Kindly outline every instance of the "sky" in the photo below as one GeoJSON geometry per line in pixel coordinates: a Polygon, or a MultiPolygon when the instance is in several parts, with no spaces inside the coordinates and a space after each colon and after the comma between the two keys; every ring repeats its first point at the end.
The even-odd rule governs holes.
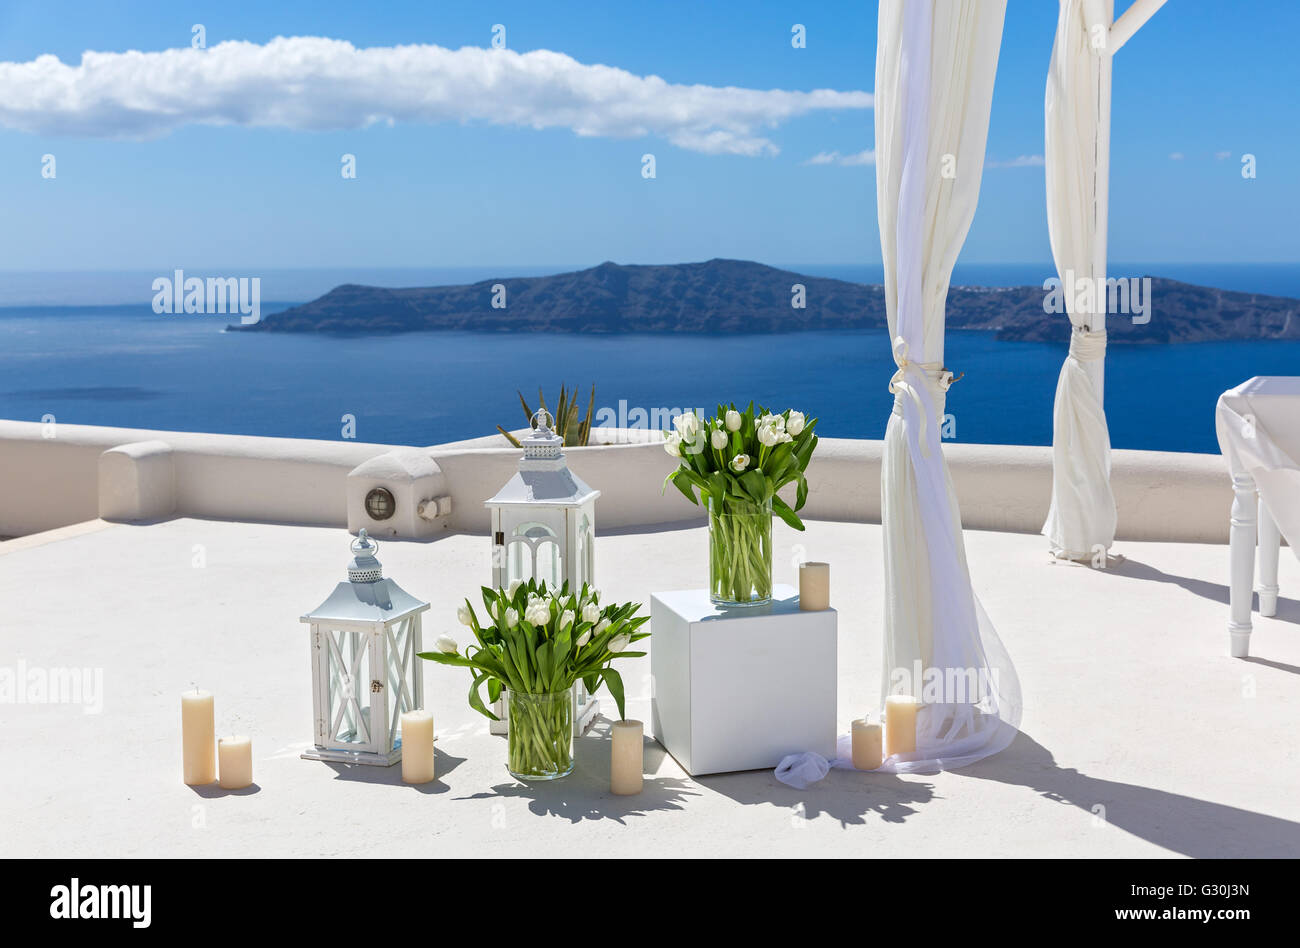
{"type": "MultiPolygon", "coordinates": [[[[3,271],[343,267],[587,266],[601,262],[660,263],[731,257],[784,265],[878,263],[871,99],[874,78],[875,2],[547,3],[134,2],[0,0],[0,257],[3,271]],[[795,24],[805,27],[806,47],[791,45],[795,24]],[[344,177],[344,155],[355,156],[355,177],[344,177]],[[646,154],[654,155],[654,178],[643,176],[646,154]],[[200,23],[205,49],[192,49],[200,23]]],[[[1290,0],[1171,0],[1115,58],[1113,105],[1110,258],[1146,262],[1300,262],[1300,56],[1300,4],[1290,0]],[[1243,179],[1240,161],[1254,154],[1258,177],[1243,179]]],[[[1049,262],[1043,175],[1043,92],[1056,18],[1055,0],[1009,0],[979,208],[961,259],[966,263],[1049,262]]]]}

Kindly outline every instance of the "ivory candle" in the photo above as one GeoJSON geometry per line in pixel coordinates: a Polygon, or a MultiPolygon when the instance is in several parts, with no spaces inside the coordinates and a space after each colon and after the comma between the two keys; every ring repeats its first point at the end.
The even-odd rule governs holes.
{"type": "Polygon", "coordinates": [[[885,753],[887,757],[902,753],[913,753],[916,749],[916,719],[919,703],[914,697],[906,695],[890,695],[886,697],[885,712],[885,753]]]}
{"type": "Polygon", "coordinates": [[[830,607],[829,592],[829,564],[824,562],[805,562],[800,565],[799,576],[799,587],[800,609],[804,611],[824,611],[830,607]]]}
{"type": "Polygon", "coordinates": [[[224,789],[233,790],[242,789],[251,785],[253,781],[252,766],[251,738],[246,736],[232,736],[219,739],[217,745],[219,764],[219,786],[224,789]]]}
{"type": "Polygon", "coordinates": [[[215,748],[214,700],[212,693],[197,689],[182,693],[183,780],[186,785],[203,785],[212,783],[216,779],[215,748]]]}
{"type": "Polygon", "coordinates": [[[611,793],[618,795],[632,795],[640,793],[643,787],[643,723],[638,720],[622,720],[614,723],[612,727],[611,770],[611,793]]]}
{"type": "Polygon", "coordinates": [[[883,741],[882,726],[878,723],[871,723],[866,719],[852,721],[852,764],[855,769],[868,771],[878,769],[883,763],[883,741]]]}
{"type": "Polygon", "coordinates": [[[405,712],[401,716],[402,744],[402,778],[404,782],[414,784],[426,783],[435,779],[434,735],[433,716],[431,711],[419,709],[405,712]]]}

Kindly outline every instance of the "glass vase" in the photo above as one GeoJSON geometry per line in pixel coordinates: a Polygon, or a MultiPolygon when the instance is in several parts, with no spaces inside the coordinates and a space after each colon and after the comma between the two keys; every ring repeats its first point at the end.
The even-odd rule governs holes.
{"type": "Polygon", "coordinates": [[[709,500],[710,597],[714,604],[724,607],[759,605],[770,602],[772,597],[772,506],[770,501],[760,504],[727,496],[719,506],[710,495],[709,500]]]}
{"type": "Polygon", "coordinates": [[[517,779],[527,781],[549,780],[567,776],[573,769],[573,696],[571,690],[545,694],[521,693],[507,690],[505,694],[508,707],[509,726],[508,737],[508,771],[517,779]]]}

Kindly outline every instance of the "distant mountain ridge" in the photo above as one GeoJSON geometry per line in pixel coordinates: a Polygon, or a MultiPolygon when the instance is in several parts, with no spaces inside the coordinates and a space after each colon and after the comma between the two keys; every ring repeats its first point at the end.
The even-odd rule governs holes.
{"type": "MultiPolygon", "coordinates": [[[[609,262],[584,270],[547,276],[487,280],[465,285],[412,288],[387,288],[345,284],[306,304],[264,316],[258,324],[230,327],[238,331],[309,332],[343,335],[382,334],[428,330],[614,333],[759,333],[825,329],[885,329],[884,287],[802,274],[747,261],[716,259],[705,262],[668,265],[621,265],[609,262]],[[792,287],[803,285],[804,308],[792,307],[792,287]],[[493,307],[497,285],[504,286],[505,307],[493,307]]],[[[1111,343],[1159,343],[1271,338],[1300,340],[1300,300],[1216,289],[1152,276],[1148,323],[1136,324],[1126,315],[1113,315],[1106,321],[1111,343]]],[[[1009,288],[951,287],[947,301],[947,325],[949,329],[996,331],[998,340],[1066,342],[1066,316],[1044,311],[1045,292],[1041,285],[1009,288]]]]}

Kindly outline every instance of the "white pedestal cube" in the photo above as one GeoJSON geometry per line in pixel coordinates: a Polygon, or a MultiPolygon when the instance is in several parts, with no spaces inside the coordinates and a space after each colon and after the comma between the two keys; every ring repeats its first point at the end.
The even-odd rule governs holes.
{"type": "Polygon", "coordinates": [[[801,612],[793,587],[776,585],[771,605],[722,610],[713,605],[706,590],[654,593],[651,598],[652,734],[689,774],[697,775],[775,767],[785,755],[810,750],[834,759],[837,734],[837,613],[833,610],[801,612]]]}

